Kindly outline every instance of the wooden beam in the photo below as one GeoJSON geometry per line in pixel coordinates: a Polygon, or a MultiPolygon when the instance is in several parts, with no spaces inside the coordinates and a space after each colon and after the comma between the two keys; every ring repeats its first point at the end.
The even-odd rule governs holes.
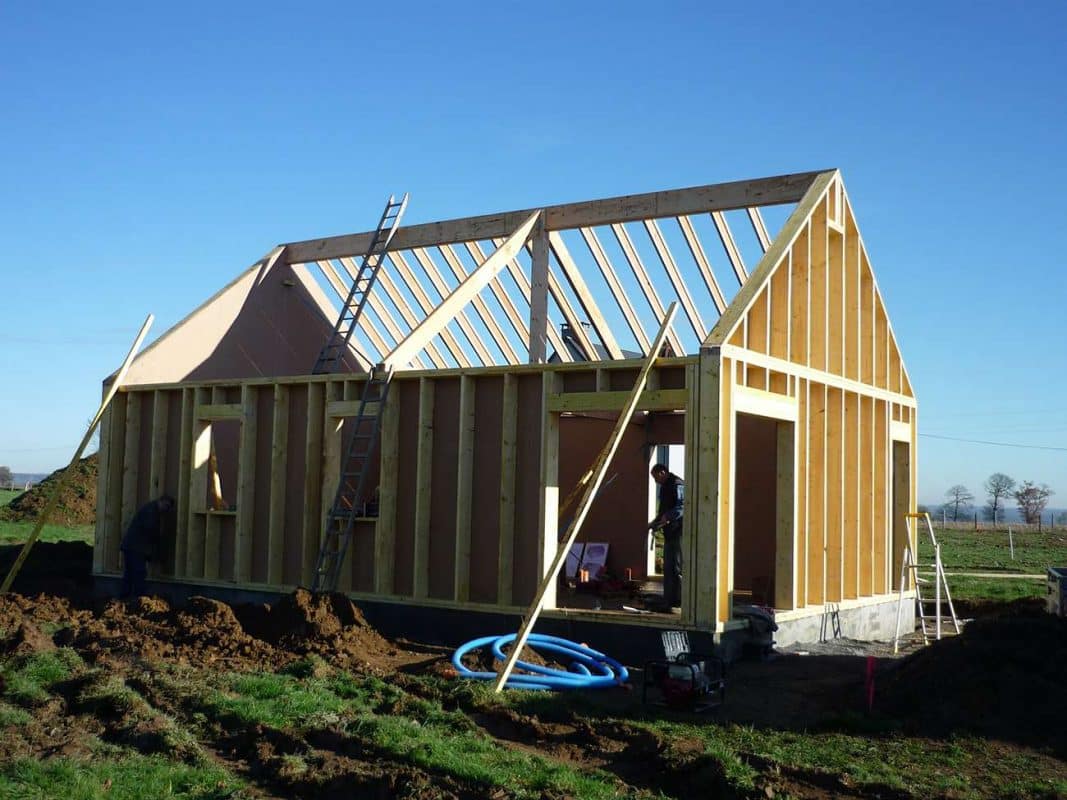
{"type": "Polygon", "coordinates": [[[305,440],[305,467],[303,487],[303,503],[301,562],[301,583],[306,586],[313,586],[314,572],[323,531],[322,521],[322,491],[323,431],[325,422],[325,385],[321,383],[307,383],[307,406],[305,440]]]}
{"type": "Polygon", "coordinates": [[[475,379],[464,375],[460,380],[460,399],[457,462],[455,543],[454,582],[454,599],[461,602],[469,601],[470,596],[471,536],[473,489],[474,440],[475,434],[475,379]]]}
{"type": "MultiPolygon", "coordinates": [[[[209,463],[211,447],[211,423],[193,418],[189,490],[190,526],[186,556],[186,576],[193,578],[204,578],[204,552],[206,533],[206,519],[209,463]]],[[[210,388],[198,386],[195,390],[194,405],[203,405],[210,400],[210,388]]]]}
{"type": "MultiPolygon", "coordinates": [[[[408,328],[412,329],[418,325],[419,320],[404,295],[399,289],[383,266],[378,273],[377,281],[396,308],[408,328]]],[[[445,368],[449,366],[447,361],[434,342],[429,341],[425,350],[434,368],[445,368]]],[[[342,262],[350,272],[357,267],[351,259],[343,258],[342,262]]],[[[402,335],[397,337],[398,342],[402,335]]]]}
{"type": "Polygon", "coordinates": [[[716,211],[710,214],[722,244],[740,285],[744,285],[749,276],[740,252],[735,243],[727,221],[722,212],[716,211]]]}
{"type": "Polygon", "coordinates": [[[419,409],[416,470],[413,569],[413,593],[416,600],[428,597],[429,577],[429,549],[432,467],[434,436],[433,420],[434,412],[434,381],[427,378],[421,378],[419,384],[419,409]]]}
{"type": "Polygon", "coordinates": [[[190,519],[189,489],[194,417],[195,390],[190,388],[181,389],[181,421],[180,426],[176,510],[175,555],[174,575],[179,578],[187,575],[187,555],[190,519]]]}
{"type": "MultiPolygon", "coordinates": [[[[342,305],[347,301],[350,287],[343,279],[331,261],[321,260],[316,263],[331,286],[335,291],[342,305]]],[[[379,359],[391,349],[369,316],[365,313],[360,316],[358,325],[377,352],[379,359]]],[[[359,341],[353,336],[349,341],[349,351],[354,351],[367,362],[366,370],[373,361],[366,358],[355,346],[359,341]]]]}
{"type": "MultiPolygon", "coordinates": [[[[446,283],[437,266],[428,252],[422,249],[416,249],[411,251],[442,299],[441,303],[434,304],[427,313],[427,319],[440,308],[443,303],[450,295],[452,291],[446,283]]],[[[473,327],[464,309],[460,308],[455,315],[455,321],[472,349],[483,365],[496,365],[496,360],[483,343],[482,337],[473,327]]],[[[447,323],[440,328],[440,332],[443,337],[448,329],[447,323]]]]}
{"type": "Polygon", "coordinates": [[[382,413],[380,435],[379,514],[375,531],[375,557],[374,584],[376,593],[386,595],[394,594],[395,588],[395,555],[397,528],[397,510],[399,495],[399,398],[397,389],[393,386],[387,397],[382,413]]]}
{"type": "MultiPolygon", "coordinates": [[[[548,411],[549,400],[562,389],[562,378],[558,372],[548,371],[542,375],[541,412],[542,421],[540,435],[537,532],[539,539],[537,551],[536,575],[546,576],[557,553],[559,509],[559,415],[548,411]]],[[[542,602],[550,608],[556,605],[555,581],[544,589],[542,602]]]]}
{"type": "MultiPolygon", "coordinates": [[[[215,459],[213,431],[209,425],[209,456],[208,467],[206,471],[210,489],[216,498],[211,507],[206,507],[207,514],[205,522],[204,553],[204,577],[208,579],[218,579],[220,575],[221,549],[221,518],[209,512],[218,509],[220,501],[224,498],[223,491],[232,491],[232,487],[220,487],[220,480],[215,459]]],[[[221,405],[224,399],[225,389],[219,385],[212,388],[212,405],[221,405]]]]}
{"type": "Polygon", "coordinates": [[[506,264],[519,250],[529,236],[538,215],[534,213],[514,232],[505,243],[446,297],[438,307],[391,352],[382,361],[389,367],[401,367],[407,364],[413,355],[423,348],[427,342],[455,317],[462,309],[506,264]]]}
{"type": "Polygon", "coordinates": [[[513,588],[517,458],[518,414],[518,382],[515,375],[506,373],[503,377],[501,447],[501,470],[499,512],[498,568],[497,579],[497,605],[511,605],[513,601],[513,588]]]}
{"type": "MultiPolygon", "coordinates": [[[[497,321],[488,305],[479,293],[475,292],[471,297],[470,302],[477,315],[507,362],[512,363],[521,363],[520,358],[497,321]]],[[[469,276],[450,244],[437,247],[455,278],[460,286],[469,276]]],[[[496,273],[482,286],[491,288],[496,282],[496,273]]],[[[506,265],[506,261],[500,265],[501,270],[506,265]]]]}
{"type": "MultiPolygon", "coordinates": [[[[665,314],[662,303],[650,279],[648,272],[634,246],[628,232],[624,226],[620,224],[610,226],[633,273],[653,313],[657,319],[662,319],[665,314]]],[[[684,355],[685,351],[673,329],[668,329],[667,339],[676,355],[684,355]]]]}
{"type": "Polygon", "coordinates": [[[67,468],[59,477],[43,509],[38,515],[36,524],[0,587],[0,593],[7,592],[26,559],[59,500],[67,482],[74,472],[74,468],[91,440],[96,429],[103,419],[108,407],[120,388],[130,366],[154,319],[151,313],[146,319],[134,342],[107,389],[96,412],[90,421],[88,427],[67,468]]]}
{"type": "Polygon", "coordinates": [[[648,353],[650,343],[627,292],[623,288],[614,267],[608,258],[598,237],[593,229],[581,228],[581,233],[586,244],[609,288],[639,346],[644,354],[648,353]]]}
{"type": "Polygon", "coordinates": [[[679,271],[677,265],[655,220],[647,220],[643,223],[659,259],[667,274],[668,278],[684,309],[698,340],[702,341],[707,333],[707,329],[679,271]]]}
{"type": "MultiPolygon", "coordinates": [[[[489,288],[503,311],[518,339],[525,344],[529,339],[529,328],[522,315],[503,285],[502,275],[499,275],[489,283],[489,288]]],[[[487,258],[476,242],[465,242],[465,248],[477,267],[481,267],[487,258]]],[[[507,264],[509,270],[515,259],[510,259],[507,264]]]]}
{"type": "Polygon", "coordinates": [[[758,207],[749,207],[746,210],[760,246],[764,254],[768,250],[771,244],[771,239],[762,216],[758,207]]]}
{"type": "Polygon", "coordinates": [[[288,442],[289,416],[289,387],[281,384],[275,384],[273,392],[273,405],[268,536],[268,583],[278,585],[283,584],[285,553],[285,519],[287,488],[288,442]]]}
{"type": "Polygon", "coordinates": [[[547,360],[546,343],[548,324],[549,243],[547,232],[544,228],[542,217],[535,229],[531,246],[532,254],[529,337],[528,351],[530,363],[543,363],[547,360]]]}
{"type": "MultiPolygon", "coordinates": [[[[620,414],[612,433],[594,465],[594,476],[590,481],[580,502],[563,541],[557,545],[555,540],[545,542],[546,547],[550,544],[556,552],[549,568],[543,572],[543,578],[537,593],[526,614],[520,630],[494,686],[495,692],[500,692],[504,687],[524,647],[541,611],[555,584],[559,573],[589,511],[620,443],[642,392],[649,373],[652,369],[658,352],[666,338],[672,319],[677,309],[677,303],[672,303],[663,321],[653,344],[653,351],[646,359],[638,375],[633,388],[630,401],[620,414]]],[[[543,410],[543,416],[547,420],[555,415],[543,410]]],[[[550,526],[546,526],[544,534],[547,540],[550,526]]],[[[554,503],[550,508],[555,511],[557,507],[554,503]]]]}
{"type": "Polygon", "coordinates": [[[755,269],[750,280],[745,281],[740,290],[704,341],[704,345],[711,346],[727,342],[747,315],[749,307],[801,232],[807,227],[812,213],[824,198],[826,192],[836,173],[831,171],[819,175],[811,184],[804,197],[794,210],[778,235],[755,269]]]}
{"type": "Polygon", "coordinates": [[[196,406],[195,413],[196,420],[210,421],[237,420],[242,418],[244,409],[242,403],[209,403],[196,406]]]}
{"type": "MultiPolygon", "coordinates": [[[[513,279],[518,287],[523,300],[529,305],[532,301],[532,290],[530,282],[517,258],[513,258],[508,261],[507,268],[513,279]]],[[[563,343],[559,333],[552,321],[550,316],[547,321],[547,335],[549,341],[562,361],[570,362],[574,360],[563,343]]],[[[466,246],[479,266],[483,263],[486,257],[478,242],[466,242],[466,246]]],[[[527,325],[524,341],[529,341],[529,329],[527,325]]],[[[498,245],[504,240],[492,240],[498,245]]]]}
{"type": "Polygon", "coordinates": [[[712,269],[709,261],[693,225],[690,217],[683,216],[676,218],[690,252],[696,264],[705,284],[720,315],[726,310],[727,304],[720,285],[712,269]]]}
{"type": "Polygon", "coordinates": [[[158,390],[153,393],[152,433],[149,478],[149,498],[157,498],[164,494],[166,486],[164,473],[167,455],[168,399],[166,392],[158,390]]]}
{"type": "MultiPolygon", "coordinates": [[[[432,302],[401,252],[390,252],[387,257],[396,270],[401,281],[412,295],[424,315],[430,314],[436,304],[432,302]]],[[[440,332],[441,339],[453,360],[462,368],[471,366],[471,362],[462,346],[451,330],[446,327],[440,332]]],[[[483,364],[493,363],[490,361],[482,361],[483,364]]],[[[415,328],[417,322],[410,327],[415,328]]]]}
{"type": "MultiPolygon", "coordinates": [[[[239,582],[251,580],[252,572],[253,541],[255,516],[255,483],[257,452],[258,413],[257,404],[257,390],[253,386],[241,385],[241,402],[242,414],[239,441],[239,454],[237,476],[237,491],[235,500],[237,509],[234,540],[234,580],[239,582]]],[[[272,488],[273,484],[274,466],[272,462],[272,488]]]]}
{"type": "MultiPolygon", "coordinates": [[[[568,392],[551,395],[548,399],[548,411],[555,412],[619,411],[625,407],[632,392],[628,391],[595,391],[591,392],[568,392]]],[[[684,410],[687,406],[689,399],[688,389],[646,389],[639,397],[636,408],[640,411],[665,411],[684,410]]]]}
{"type": "Polygon", "coordinates": [[[561,235],[555,231],[548,235],[551,250],[568,283],[602,343],[609,359],[615,360],[624,358],[622,351],[610,329],[591,292],[586,284],[561,235]]]}
{"type": "Polygon", "coordinates": [[[139,458],[141,427],[141,416],[144,394],[136,391],[127,393],[127,407],[126,412],[122,480],[122,497],[121,528],[124,532],[138,509],[138,488],[140,468],[139,458]]]}
{"type": "MultiPolygon", "coordinates": [[[[808,172],[788,175],[551,206],[544,208],[547,230],[561,230],[724,210],[797,202],[820,172],[808,172]]],[[[521,210],[404,227],[397,230],[389,249],[399,250],[476,240],[487,240],[506,235],[537,209],[521,210]]],[[[360,256],[366,253],[373,236],[373,231],[297,242],[286,245],[288,263],[301,263],[344,256],[360,256]]]]}

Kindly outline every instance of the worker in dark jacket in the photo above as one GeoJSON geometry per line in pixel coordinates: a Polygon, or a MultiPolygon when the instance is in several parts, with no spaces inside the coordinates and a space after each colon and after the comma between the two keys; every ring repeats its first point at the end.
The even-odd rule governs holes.
{"type": "Polygon", "coordinates": [[[682,563],[681,538],[684,501],[684,481],[678,476],[670,472],[666,465],[660,463],[653,466],[650,474],[658,485],[658,506],[657,515],[647,526],[654,531],[662,528],[664,539],[664,603],[669,607],[679,607],[681,603],[681,585],[682,563]]]}
{"type": "Polygon", "coordinates": [[[159,555],[164,517],[174,505],[173,497],[165,495],[144,505],[136,512],[121,541],[124,566],[120,598],[137,597],[145,595],[147,572],[147,562],[159,555]]]}

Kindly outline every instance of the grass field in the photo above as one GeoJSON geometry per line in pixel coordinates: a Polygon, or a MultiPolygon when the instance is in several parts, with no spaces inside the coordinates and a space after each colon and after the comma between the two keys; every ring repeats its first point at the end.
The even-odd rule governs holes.
{"type": "MultiPolygon", "coordinates": [[[[1014,554],[1013,560],[1007,530],[948,530],[935,528],[935,534],[941,546],[943,562],[946,572],[997,573],[1018,573],[1044,576],[1049,566],[1067,565],[1067,534],[1063,530],[1039,532],[1013,532],[1014,554]]],[[[1043,581],[1012,578],[979,578],[962,575],[949,575],[949,586],[954,598],[959,600],[1005,602],[1023,598],[1037,598],[1046,596],[1046,587],[1043,581]]],[[[925,535],[921,533],[919,555],[921,561],[928,562],[933,559],[933,549],[925,535]]]]}
{"type": "MultiPolygon", "coordinates": [[[[94,526],[89,525],[70,527],[54,525],[44,525],[38,541],[44,542],[78,541],[92,545],[94,538],[94,526]]],[[[15,544],[25,542],[32,532],[35,522],[22,522],[0,521],[0,546],[15,544]]]]}
{"type": "Polygon", "coordinates": [[[0,489],[0,507],[6,506],[9,502],[23,492],[20,490],[4,489],[0,489]]]}

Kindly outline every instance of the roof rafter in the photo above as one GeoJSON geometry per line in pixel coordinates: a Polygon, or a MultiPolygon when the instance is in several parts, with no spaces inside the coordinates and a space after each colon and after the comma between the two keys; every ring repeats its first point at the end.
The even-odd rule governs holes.
{"type": "Polygon", "coordinates": [[[593,258],[606,282],[640,348],[646,354],[651,344],[640,322],[635,310],[621,284],[614,268],[607,256],[593,228],[581,228],[581,233],[593,258]]]}
{"type": "MultiPolygon", "coordinates": [[[[480,336],[475,330],[464,310],[460,310],[455,316],[455,320],[480,360],[486,365],[491,365],[497,363],[495,359],[484,345],[480,336]]],[[[422,248],[416,248],[411,251],[442,298],[442,301],[449,296],[450,290],[443,278],[437,266],[427,251],[422,248]]]]}
{"type": "MultiPolygon", "coordinates": [[[[546,230],[560,230],[609,225],[626,222],[769,205],[798,202],[821,171],[801,173],[565,204],[402,227],[397,230],[390,245],[391,249],[402,250],[475,240],[489,240],[506,236],[533,212],[543,210],[546,230]]],[[[363,255],[371,243],[373,231],[288,243],[288,257],[293,264],[321,259],[363,255]]]]}
{"type": "MultiPolygon", "coordinates": [[[[627,230],[622,224],[613,224],[611,228],[634,275],[656,319],[662,319],[665,314],[665,310],[646,269],[635,248],[627,230]]],[[[667,339],[676,354],[681,354],[685,352],[672,324],[667,333],[667,339]]]]}
{"type": "MultiPolygon", "coordinates": [[[[418,304],[423,313],[427,315],[432,312],[435,305],[430,299],[415,275],[412,269],[400,251],[387,252],[387,258],[396,270],[399,278],[418,304]]],[[[440,336],[451,356],[460,367],[470,367],[472,363],[459,341],[449,328],[445,327],[440,331],[440,336]]]]}

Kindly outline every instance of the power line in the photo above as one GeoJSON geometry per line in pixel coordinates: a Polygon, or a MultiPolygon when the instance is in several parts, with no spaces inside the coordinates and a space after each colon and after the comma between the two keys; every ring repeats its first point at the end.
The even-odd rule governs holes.
{"type": "Polygon", "coordinates": [[[1010,443],[971,439],[946,436],[927,433],[920,433],[919,435],[924,437],[952,441],[981,444],[1005,447],[1011,447],[1023,449],[1031,449],[1061,452],[1067,452],[1067,447],[1033,445],[1029,445],[1016,443],[1010,443]]]}

